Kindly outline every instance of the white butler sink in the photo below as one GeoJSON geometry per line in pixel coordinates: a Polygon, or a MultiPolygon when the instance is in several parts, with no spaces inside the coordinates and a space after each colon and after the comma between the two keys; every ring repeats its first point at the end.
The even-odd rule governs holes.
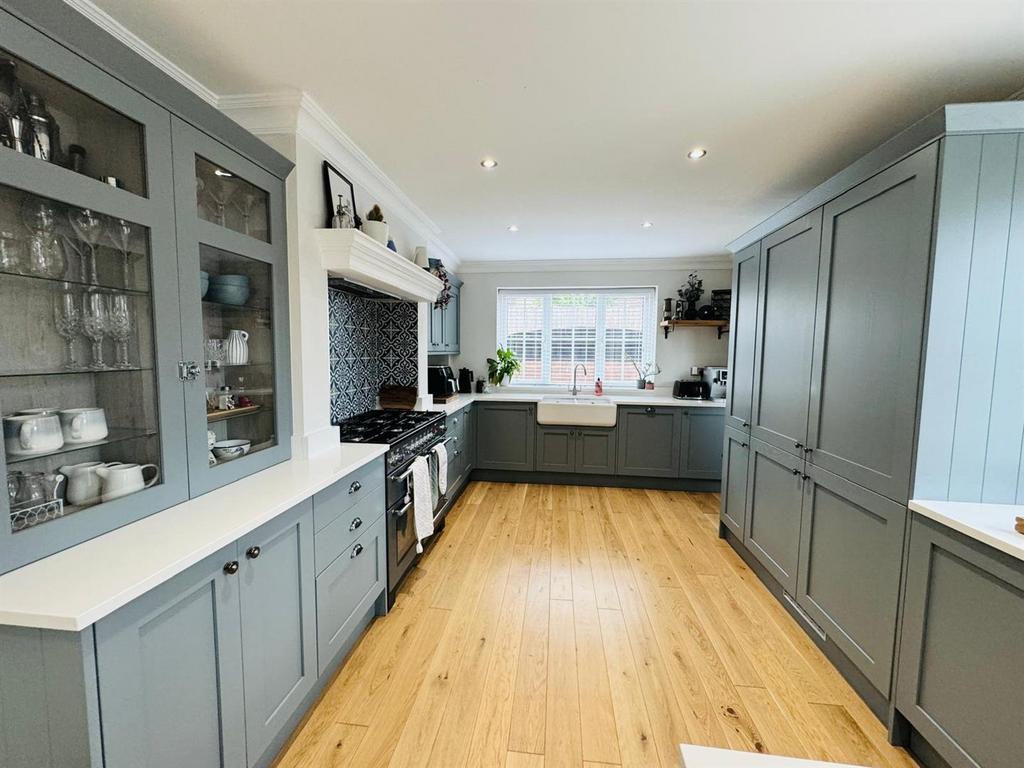
{"type": "Polygon", "coordinates": [[[609,427],[616,426],[617,408],[615,404],[605,399],[594,397],[545,397],[539,403],[537,409],[537,423],[544,425],[555,425],[609,427]]]}

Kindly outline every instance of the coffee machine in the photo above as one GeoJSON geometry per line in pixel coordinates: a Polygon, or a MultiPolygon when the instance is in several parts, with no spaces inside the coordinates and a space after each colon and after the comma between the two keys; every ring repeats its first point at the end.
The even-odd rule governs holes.
{"type": "Polygon", "coordinates": [[[708,396],[712,399],[723,399],[727,397],[728,377],[728,369],[724,367],[705,366],[701,372],[701,379],[709,385],[710,389],[708,396]]]}
{"type": "Polygon", "coordinates": [[[444,402],[457,394],[458,388],[455,376],[450,366],[432,365],[428,367],[427,383],[428,387],[428,393],[432,395],[435,401],[444,402]]]}

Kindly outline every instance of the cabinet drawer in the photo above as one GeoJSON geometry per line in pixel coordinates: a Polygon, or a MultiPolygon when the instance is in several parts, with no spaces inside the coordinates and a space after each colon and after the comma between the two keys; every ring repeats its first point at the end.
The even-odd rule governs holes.
{"type": "Polygon", "coordinates": [[[317,637],[319,669],[321,675],[340,650],[346,646],[349,636],[361,618],[385,587],[386,561],[385,547],[386,521],[383,515],[355,542],[347,549],[318,576],[316,582],[317,616],[317,637]]]}
{"type": "Polygon", "coordinates": [[[384,486],[384,457],[379,457],[325,489],[316,494],[313,499],[315,528],[318,532],[367,497],[375,490],[384,486]]]}
{"type": "Polygon", "coordinates": [[[320,573],[372,526],[385,511],[385,489],[383,485],[370,491],[359,503],[339,515],[330,523],[315,534],[315,556],[316,572],[320,573]]]}

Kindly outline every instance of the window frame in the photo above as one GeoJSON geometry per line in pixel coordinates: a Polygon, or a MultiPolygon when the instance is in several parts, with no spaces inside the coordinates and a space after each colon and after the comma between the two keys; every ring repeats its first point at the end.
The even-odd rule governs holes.
{"type": "Polygon", "coordinates": [[[597,295],[598,299],[596,311],[595,328],[594,371],[587,371],[593,379],[600,377],[606,387],[634,387],[636,378],[609,381],[606,377],[607,327],[606,320],[607,298],[620,298],[628,296],[641,296],[648,299],[643,312],[641,335],[641,356],[637,363],[656,362],[658,289],[656,285],[630,286],[498,287],[496,291],[496,344],[502,347],[508,346],[508,325],[505,299],[512,296],[544,298],[542,306],[541,379],[524,379],[520,373],[513,378],[513,385],[560,388],[567,385],[563,382],[551,381],[553,352],[552,297],[569,294],[597,295]]]}

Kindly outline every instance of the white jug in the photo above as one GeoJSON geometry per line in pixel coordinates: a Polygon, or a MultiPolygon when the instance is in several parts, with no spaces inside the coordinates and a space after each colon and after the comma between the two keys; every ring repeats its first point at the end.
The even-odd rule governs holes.
{"type": "Polygon", "coordinates": [[[228,365],[244,365],[248,364],[249,358],[249,352],[247,343],[249,336],[248,332],[241,330],[231,330],[225,344],[225,363],[228,365]]]}
{"type": "Polygon", "coordinates": [[[156,465],[150,464],[143,465],[135,464],[115,464],[96,467],[95,471],[102,481],[101,498],[104,502],[135,493],[151,486],[156,483],[159,477],[159,471],[156,465]],[[149,481],[144,480],[144,473],[148,468],[154,472],[152,477],[149,481]]]}
{"type": "Polygon", "coordinates": [[[103,462],[95,461],[60,467],[58,471],[68,478],[66,497],[69,504],[78,505],[93,503],[100,500],[101,490],[101,480],[96,470],[102,466],[110,466],[119,464],[121,462],[111,462],[105,465],[103,462]]]}

